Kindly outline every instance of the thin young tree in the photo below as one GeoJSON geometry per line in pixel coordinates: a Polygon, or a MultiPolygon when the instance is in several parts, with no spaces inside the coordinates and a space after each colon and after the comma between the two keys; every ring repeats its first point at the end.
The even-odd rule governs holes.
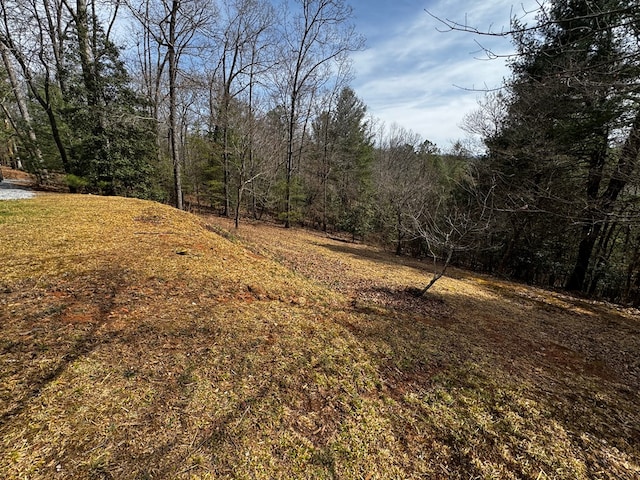
{"type": "Polygon", "coordinates": [[[491,228],[491,218],[493,210],[492,201],[492,190],[483,192],[475,188],[472,183],[464,181],[456,184],[452,190],[448,191],[436,185],[429,195],[425,196],[419,204],[409,208],[409,214],[413,223],[414,235],[426,245],[429,254],[433,260],[434,272],[429,282],[422,288],[417,290],[417,295],[422,296],[440,279],[444,276],[455,254],[465,252],[476,251],[482,248],[484,241],[484,237],[491,228]]]}

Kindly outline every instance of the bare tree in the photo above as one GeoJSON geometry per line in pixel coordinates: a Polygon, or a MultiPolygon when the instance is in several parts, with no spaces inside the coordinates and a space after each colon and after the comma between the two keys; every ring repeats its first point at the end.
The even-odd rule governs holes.
{"type": "Polygon", "coordinates": [[[424,209],[413,214],[413,219],[415,230],[419,236],[425,243],[434,263],[434,272],[430,281],[419,292],[419,296],[424,295],[445,273],[455,253],[476,250],[480,244],[478,237],[489,230],[490,224],[489,220],[490,210],[487,197],[483,201],[479,212],[457,205],[446,205],[446,201],[442,199],[429,209],[424,209]]]}
{"type": "Polygon", "coordinates": [[[434,264],[433,276],[426,286],[418,291],[419,296],[424,295],[445,273],[456,253],[476,252],[486,247],[485,238],[493,226],[492,221],[494,212],[493,197],[493,187],[485,188],[478,185],[473,160],[468,157],[457,155],[453,151],[452,154],[436,156],[439,160],[450,164],[448,172],[440,172],[433,177],[433,182],[408,204],[405,214],[411,219],[410,233],[417,239],[423,242],[434,264]]]}
{"type": "Polygon", "coordinates": [[[54,104],[58,89],[64,95],[66,91],[64,61],[63,56],[64,44],[71,19],[66,14],[61,1],[51,0],[19,2],[5,0],[0,3],[0,42],[3,52],[3,63],[5,53],[10,53],[30,93],[44,111],[49,122],[52,136],[58,150],[65,173],[70,171],[70,162],[62,136],[54,104]]]}
{"type": "Polygon", "coordinates": [[[155,98],[159,99],[160,85],[165,69],[167,69],[168,97],[168,116],[167,120],[169,152],[173,169],[175,207],[183,209],[183,199],[181,169],[181,157],[182,145],[180,141],[180,130],[178,118],[177,89],[182,60],[189,55],[195,55],[202,46],[200,43],[207,38],[207,29],[213,17],[214,13],[207,2],[203,0],[144,0],[140,3],[130,0],[129,8],[145,32],[145,47],[150,48],[145,54],[145,67],[148,73],[155,72],[155,81],[151,86],[155,93],[155,98]],[[155,60],[150,56],[153,50],[159,55],[155,60]],[[155,48],[150,49],[152,41],[155,48]]]}
{"type": "Polygon", "coordinates": [[[230,122],[232,101],[244,92],[250,90],[248,97],[251,102],[257,76],[272,64],[265,51],[272,44],[268,34],[274,23],[274,11],[271,4],[258,0],[223,0],[221,7],[221,20],[222,28],[214,36],[221,50],[213,53],[218,56],[216,67],[210,75],[210,93],[211,119],[216,122],[213,128],[213,139],[222,146],[221,160],[223,173],[224,216],[229,216],[231,211],[230,164],[230,122]]]}
{"type": "Polygon", "coordinates": [[[484,98],[479,100],[477,109],[465,115],[463,119],[462,128],[470,134],[479,136],[482,139],[492,138],[499,134],[507,117],[508,110],[506,94],[501,91],[494,91],[492,92],[487,92],[484,98]]]}
{"type": "Polygon", "coordinates": [[[301,11],[292,13],[286,5],[283,9],[286,20],[283,25],[282,38],[283,43],[280,52],[282,57],[280,63],[284,71],[276,73],[276,83],[280,88],[280,93],[287,112],[287,148],[285,164],[285,207],[284,218],[286,227],[291,226],[292,200],[292,183],[295,165],[294,160],[296,153],[301,151],[300,140],[296,146],[298,136],[306,127],[308,120],[306,113],[311,111],[309,100],[318,94],[321,86],[331,78],[333,66],[347,61],[346,53],[362,48],[363,39],[355,34],[354,26],[349,23],[352,16],[352,9],[342,0],[296,0],[295,4],[299,5],[301,11]]]}
{"type": "MultiPolygon", "coordinates": [[[[44,164],[41,151],[38,145],[35,131],[33,127],[32,119],[22,85],[15,70],[13,60],[5,43],[0,40],[0,51],[11,89],[19,111],[21,120],[27,135],[27,142],[25,142],[28,150],[35,161],[38,174],[41,179],[46,179],[47,173],[44,164]]],[[[21,128],[13,119],[11,122],[16,133],[21,137],[21,128]]]]}
{"type": "Polygon", "coordinates": [[[431,170],[424,165],[425,158],[420,152],[423,141],[419,135],[393,123],[389,128],[380,133],[378,141],[377,158],[374,171],[375,188],[377,199],[377,213],[383,227],[388,231],[387,235],[390,240],[395,241],[397,255],[402,254],[405,241],[413,236],[413,220],[407,216],[407,209],[425,196],[436,180],[431,170]]]}

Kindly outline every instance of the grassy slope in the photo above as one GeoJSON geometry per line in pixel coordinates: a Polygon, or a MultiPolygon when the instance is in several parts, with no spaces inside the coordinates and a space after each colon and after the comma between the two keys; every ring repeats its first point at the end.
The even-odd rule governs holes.
{"type": "Polygon", "coordinates": [[[230,241],[212,232],[227,228],[220,220],[212,229],[191,215],[149,202],[86,196],[42,195],[33,200],[0,204],[0,478],[14,478],[630,478],[640,477],[639,321],[636,313],[462,273],[442,280],[428,299],[414,299],[404,288],[424,282],[426,273],[419,262],[401,263],[378,251],[299,231],[246,226],[230,241]]]}

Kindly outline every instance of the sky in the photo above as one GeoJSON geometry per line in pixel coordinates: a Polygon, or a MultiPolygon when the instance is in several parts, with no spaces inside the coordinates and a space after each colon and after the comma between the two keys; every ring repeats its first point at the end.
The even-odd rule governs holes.
{"type": "MultiPolygon", "coordinates": [[[[483,37],[469,33],[453,31],[443,32],[446,27],[430,16],[425,9],[437,16],[473,26],[481,30],[499,31],[508,29],[511,14],[521,17],[526,14],[528,2],[532,10],[535,3],[529,0],[514,4],[511,0],[476,1],[464,0],[351,0],[357,31],[366,37],[366,49],[352,54],[355,77],[351,84],[357,95],[367,106],[369,113],[389,126],[393,123],[419,134],[445,151],[456,141],[470,136],[460,128],[465,115],[478,107],[477,101],[485,95],[481,90],[499,87],[510,74],[505,59],[490,60],[477,42],[497,53],[505,55],[514,51],[509,39],[483,37]]],[[[531,24],[534,19],[534,13],[525,17],[531,24]]]]}

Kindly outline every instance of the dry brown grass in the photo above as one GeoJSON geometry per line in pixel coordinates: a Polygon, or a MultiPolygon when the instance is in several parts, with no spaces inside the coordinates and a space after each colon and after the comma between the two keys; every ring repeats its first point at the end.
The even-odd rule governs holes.
{"type": "Polygon", "coordinates": [[[459,272],[438,282],[431,296],[418,300],[406,291],[425,282],[425,266],[364,246],[338,242],[314,233],[255,225],[231,231],[226,220],[202,219],[151,202],[89,196],[41,195],[30,201],[0,202],[0,478],[370,478],[638,478],[640,450],[639,374],[640,328],[638,313],[459,272]]]}

